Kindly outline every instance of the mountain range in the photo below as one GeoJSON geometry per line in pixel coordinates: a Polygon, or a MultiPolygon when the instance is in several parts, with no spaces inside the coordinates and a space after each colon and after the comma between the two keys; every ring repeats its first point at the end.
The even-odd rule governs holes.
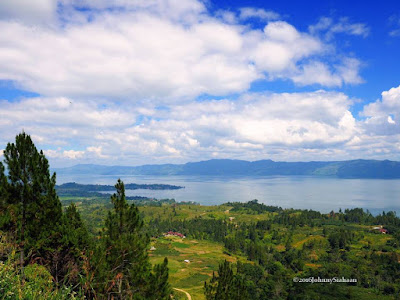
{"type": "Polygon", "coordinates": [[[59,174],[83,174],[106,175],[198,175],[221,176],[258,176],[281,175],[330,176],[340,178],[364,178],[389,179],[400,178],[400,162],[385,160],[363,160],[363,159],[343,161],[322,161],[300,162],[277,162],[270,160],[248,161],[242,160],[220,159],[206,160],[208,161],[192,162],[181,164],[167,164],[153,165],[131,166],[111,166],[88,164],[81,164],[70,167],[53,169],[59,174]]]}

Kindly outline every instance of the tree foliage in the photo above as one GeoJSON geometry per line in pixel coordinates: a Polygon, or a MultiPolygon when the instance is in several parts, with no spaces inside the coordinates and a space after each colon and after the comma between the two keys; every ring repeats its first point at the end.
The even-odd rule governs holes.
{"type": "Polygon", "coordinates": [[[20,265],[25,265],[25,253],[28,253],[28,258],[32,258],[36,256],[40,255],[44,252],[56,247],[58,240],[57,234],[59,227],[62,213],[61,204],[55,190],[56,178],[55,174],[50,176],[48,161],[42,151],[38,152],[29,135],[22,133],[16,136],[15,143],[8,143],[4,152],[4,159],[8,173],[7,177],[3,176],[4,169],[2,165],[0,172],[2,173],[0,177],[2,189],[3,206],[7,207],[7,212],[3,219],[2,226],[12,230],[16,238],[16,242],[21,245],[20,265]]]}
{"type": "Polygon", "coordinates": [[[100,248],[104,253],[99,255],[99,257],[104,257],[102,268],[99,273],[99,279],[105,283],[103,293],[110,296],[113,295],[122,299],[167,299],[170,294],[170,289],[168,283],[168,276],[167,259],[163,264],[154,267],[154,275],[152,272],[147,253],[149,246],[149,239],[143,228],[143,222],[139,214],[138,208],[133,204],[129,205],[126,200],[124,183],[119,179],[115,186],[117,192],[111,196],[111,201],[113,205],[113,210],[109,211],[102,234],[102,247],[100,248]]]}
{"type": "MultiPolygon", "coordinates": [[[[46,291],[58,295],[58,290],[66,289],[73,294],[77,293],[89,299],[105,299],[112,297],[119,299],[169,299],[171,291],[168,281],[168,260],[151,268],[147,253],[150,241],[143,228],[143,222],[135,205],[129,205],[126,200],[124,183],[119,179],[115,186],[116,192],[111,198],[113,209],[108,213],[100,241],[91,238],[75,204],[70,204],[63,213],[60,200],[56,192],[56,177],[55,173],[50,176],[49,163],[42,151],[38,152],[29,135],[22,133],[16,136],[15,143],[8,143],[4,153],[4,165],[0,161],[0,229],[11,237],[11,245],[15,245],[21,254],[16,265],[15,252],[1,253],[10,263],[16,266],[10,273],[19,270],[17,284],[23,289],[23,285],[29,286],[29,271],[33,263],[40,266],[34,270],[45,270],[51,279],[47,284],[46,291]]],[[[4,290],[1,285],[1,280],[0,291],[4,290]]]]}

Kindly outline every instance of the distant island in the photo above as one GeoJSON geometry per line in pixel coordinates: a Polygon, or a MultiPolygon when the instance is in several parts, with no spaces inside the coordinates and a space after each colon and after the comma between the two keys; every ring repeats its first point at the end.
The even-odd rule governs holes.
{"type": "MultiPolygon", "coordinates": [[[[90,184],[81,184],[73,182],[56,185],[56,190],[64,205],[70,204],[76,201],[76,196],[80,201],[87,200],[91,201],[95,197],[97,202],[109,203],[110,195],[115,192],[115,186],[110,185],[90,184]]],[[[132,201],[137,205],[160,206],[164,204],[172,204],[177,202],[173,199],[158,199],[140,196],[126,196],[126,199],[132,201]]],[[[185,188],[181,186],[162,184],[141,184],[129,183],[124,186],[126,190],[146,189],[151,190],[175,190],[185,188]]],[[[197,204],[193,201],[183,202],[189,204],[197,204]]]]}
{"type": "Polygon", "coordinates": [[[54,169],[58,174],[85,174],[108,175],[198,175],[221,176],[264,176],[277,175],[288,176],[293,175],[316,176],[325,176],[341,178],[360,178],[383,179],[391,179],[400,178],[400,162],[387,160],[366,160],[362,159],[343,161],[322,161],[300,162],[277,162],[270,160],[249,161],[225,159],[214,159],[210,160],[197,162],[191,162],[184,164],[167,164],[153,165],[131,166],[110,166],[87,164],[81,164],[70,167],[54,169]]]}
{"type": "MultiPolygon", "coordinates": [[[[112,185],[90,184],[79,184],[74,182],[70,182],[55,186],[58,194],[63,196],[66,195],[72,196],[79,195],[87,195],[85,194],[95,195],[93,194],[101,195],[102,192],[114,192],[116,188],[112,185]]],[[[129,183],[125,185],[125,189],[128,190],[144,189],[155,190],[174,190],[183,188],[185,187],[180,186],[164,184],[141,184],[129,183]]]]}
{"type": "MultiPolygon", "coordinates": [[[[59,185],[57,185],[56,188],[59,192],[65,189],[70,190],[89,191],[94,192],[115,191],[115,187],[112,185],[90,184],[81,184],[73,182],[68,182],[70,183],[66,183],[59,185]]],[[[185,187],[180,186],[164,184],[142,184],[128,183],[124,185],[126,190],[146,189],[153,190],[174,190],[183,188],[185,187]]]]}

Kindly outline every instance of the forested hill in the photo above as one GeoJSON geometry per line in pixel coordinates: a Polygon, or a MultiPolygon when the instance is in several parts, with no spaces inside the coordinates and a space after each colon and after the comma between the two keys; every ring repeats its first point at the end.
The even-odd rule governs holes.
{"type": "Polygon", "coordinates": [[[379,178],[383,179],[400,178],[400,162],[386,160],[382,161],[376,160],[355,160],[326,162],[322,161],[302,162],[277,162],[270,160],[261,160],[252,162],[241,160],[216,159],[212,160],[182,164],[147,165],[130,167],[128,166],[108,166],[83,164],[65,168],[60,168],[53,170],[60,174],[85,174],[108,175],[209,175],[213,176],[224,175],[252,176],[263,175],[297,175],[320,176],[329,176],[341,178],[379,178]]]}
{"type": "MultiPolygon", "coordinates": [[[[72,196],[91,197],[93,196],[109,198],[108,194],[103,192],[115,192],[115,187],[111,185],[89,184],[80,184],[73,182],[69,182],[71,183],[66,183],[56,186],[56,190],[59,196],[72,196]]],[[[146,189],[151,190],[173,190],[185,188],[181,186],[162,184],[141,184],[129,183],[124,185],[126,190],[146,189]]],[[[136,196],[134,197],[130,197],[136,199],[140,197],[136,196]]],[[[141,197],[143,199],[147,199],[145,197],[141,197]]]]}

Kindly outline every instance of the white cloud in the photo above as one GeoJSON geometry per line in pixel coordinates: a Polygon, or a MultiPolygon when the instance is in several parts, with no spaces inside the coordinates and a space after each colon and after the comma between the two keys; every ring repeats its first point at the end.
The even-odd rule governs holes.
{"type": "Polygon", "coordinates": [[[280,15],[277,13],[273,11],[250,7],[245,7],[240,9],[239,19],[245,20],[251,18],[256,18],[267,21],[272,21],[280,19],[280,15]]]}
{"type": "Polygon", "coordinates": [[[112,9],[132,11],[142,11],[144,10],[153,14],[170,19],[179,20],[189,20],[195,18],[200,14],[206,11],[206,9],[203,2],[195,0],[136,0],[132,1],[122,0],[61,0],[60,2],[67,7],[74,7],[95,10],[108,10],[112,9]]]}
{"type": "Polygon", "coordinates": [[[363,79],[359,75],[359,70],[361,65],[360,61],[354,58],[346,58],[342,60],[342,64],[334,66],[333,68],[329,68],[329,66],[321,62],[315,61],[309,63],[302,66],[300,72],[292,77],[293,81],[301,85],[309,85],[315,83],[325,86],[332,87],[336,86],[340,86],[344,84],[358,84],[363,83],[363,79]]]}
{"type": "Polygon", "coordinates": [[[308,85],[314,83],[318,83],[322,85],[329,86],[339,86],[342,84],[342,80],[340,76],[336,74],[332,74],[332,73],[328,66],[321,62],[316,61],[305,65],[302,68],[302,72],[301,72],[293,77],[293,81],[301,85],[308,85]]]}
{"type": "Polygon", "coordinates": [[[83,157],[84,153],[84,151],[67,150],[64,150],[63,152],[63,156],[70,159],[75,159],[73,160],[83,157]]]}
{"type": "Polygon", "coordinates": [[[392,96],[383,94],[382,102],[365,108],[366,121],[357,121],[350,112],[351,99],[342,93],[321,91],[305,93],[255,94],[249,92],[249,88],[255,80],[291,80],[297,85],[316,85],[332,87],[363,82],[358,72],[362,63],[352,55],[337,52],[336,46],[318,36],[317,32],[327,36],[339,33],[364,36],[368,35],[368,28],[360,23],[352,24],[346,19],[339,20],[323,19],[308,32],[303,32],[288,22],[282,21],[276,12],[253,8],[242,8],[239,15],[228,11],[209,12],[202,1],[191,0],[129,1],[59,0],[57,10],[52,6],[55,2],[44,2],[38,13],[32,13],[32,20],[23,10],[33,11],[33,2],[29,2],[20,12],[3,14],[10,3],[14,10],[18,7],[8,1],[0,4],[0,80],[11,80],[20,88],[40,93],[41,97],[0,102],[0,142],[4,145],[24,129],[57,165],[82,162],[132,164],[193,161],[214,157],[225,157],[251,159],[271,158],[285,160],[297,160],[345,158],[368,151],[372,155],[386,155],[382,148],[397,151],[398,146],[390,147],[388,132],[397,133],[398,109],[387,109],[392,96]],[[227,97],[221,100],[207,100],[200,102],[193,99],[203,94],[227,97]],[[249,18],[257,18],[266,23],[263,30],[252,28],[249,18]],[[368,126],[372,127],[381,138],[380,142],[372,141],[368,126]],[[234,99],[227,96],[233,93],[241,94],[234,99]]]}
{"type": "Polygon", "coordinates": [[[395,159],[400,152],[400,132],[397,120],[400,116],[400,86],[382,93],[382,99],[365,106],[361,120],[356,120],[350,111],[353,101],[343,93],[321,91],[302,93],[292,93],[270,94],[248,93],[236,99],[209,100],[200,102],[187,102],[171,105],[164,109],[158,109],[152,105],[144,106],[139,115],[138,111],[142,104],[104,107],[93,103],[55,98],[24,99],[17,103],[3,102],[0,106],[0,119],[4,121],[0,127],[0,135],[3,146],[14,138],[22,129],[31,134],[34,141],[40,149],[46,149],[45,153],[55,165],[87,162],[96,163],[138,165],[148,163],[183,162],[218,157],[246,159],[305,160],[317,160],[350,159],[364,157],[380,159],[395,159]]]}
{"type": "Polygon", "coordinates": [[[35,141],[45,144],[62,145],[66,145],[76,138],[90,140],[92,135],[99,134],[107,128],[112,128],[116,130],[127,127],[135,123],[138,114],[136,111],[132,112],[128,112],[122,107],[116,107],[110,103],[108,107],[95,102],[81,102],[61,97],[57,98],[38,98],[24,99],[18,102],[14,102],[0,101],[0,119],[4,121],[0,125],[0,131],[1,141],[4,142],[13,140],[16,134],[23,130],[32,134],[35,141]]]}
{"type": "Polygon", "coordinates": [[[366,117],[365,124],[365,128],[369,135],[398,135],[400,138],[400,125],[395,121],[400,119],[400,86],[396,88],[392,88],[388,91],[384,91],[382,94],[382,99],[379,99],[375,102],[366,105],[361,113],[362,116],[366,117]]]}
{"type": "Polygon", "coordinates": [[[322,17],[316,24],[309,26],[309,31],[313,34],[324,33],[326,39],[330,40],[337,34],[341,33],[349,35],[358,36],[365,38],[369,35],[370,31],[369,27],[363,23],[351,23],[349,18],[343,17],[336,22],[331,18],[327,17],[322,17]]]}
{"type": "Polygon", "coordinates": [[[108,156],[107,155],[103,155],[102,152],[102,146],[97,147],[93,146],[90,146],[89,148],[88,146],[86,150],[89,152],[91,152],[95,153],[96,156],[100,158],[108,158],[108,156]]]}
{"type": "MultiPolygon", "coordinates": [[[[246,91],[254,80],[265,78],[272,81],[277,78],[290,79],[299,75],[307,64],[322,60],[331,46],[283,21],[269,22],[263,31],[249,28],[244,25],[229,23],[211,15],[201,2],[193,0],[180,1],[165,0],[161,1],[97,1],[73,2],[74,5],[93,8],[88,11],[74,11],[74,6],[65,4],[58,14],[59,21],[50,26],[32,26],[10,20],[0,20],[0,80],[12,80],[21,88],[36,92],[44,96],[58,97],[63,96],[84,99],[110,98],[127,101],[146,99],[163,102],[187,100],[201,94],[222,95],[246,91]]],[[[328,69],[344,63],[346,57],[342,56],[338,60],[324,63],[328,69]]],[[[314,80],[312,75],[303,84],[323,84],[330,80],[314,80]]],[[[332,82],[339,76],[342,82],[355,83],[339,74],[332,74],[332,82]]],[[[358,76],[358,68],[353,68],[354,76],[358,76]]]]}
{"type": "Polygon", "coordinates": [[[76,160],[82,158],[84,158],[83,157],[85,153],[84,151],[66,150],[63,151],[59,149],[58,150],[48,149],[43,151],[46,156],[53,159],[59,159],[76,160]]]}
{"type": "Polygon", "coordinates": [[[0,135],[9,141],[23,128],[28,133],[35,133],[34,140],[41,148],[48,149],[45,154],[59,163],[71,160],[75,162],[99,162],[133,164],[140,164],[154,162],[186,161],[215,157],[252,158],[279,157],[291,149],[315,149],[314,156],[329,148],[335,149],[340,148],[355,137],[358,131],[356,122],[349,111],[351,100],[341,93],[319,91],[310,93],[276,94],[247,94],[234,101],[230,99],[183,103],[171,106],[166,110],[160,110],[149,107],[142,111],[141,121],[137,122],[137,107],[124,105],[124,110],[118,107],[105,109],[101,106],[88,103],[56,98],[26,99],[16,103],[4,102],[0,109],[0,115],[3,120],[11,120],[15,131],[10,131],[8,125],[0,126],[0,135]]]}
{"type": "Polygon", "coordinates": [[[300,59],[314,55],[323,51],[323,46],[318,40],[299,32],[291,25],[282,21],[275,22],[270,22],[264,29],[265,36],[255,45],[250,53],[251,58],[254,60],[256,66],[262,71],[268,72],[271,75],[287,77],[291,70],[295,68],[296,64],[300,59]]]}

